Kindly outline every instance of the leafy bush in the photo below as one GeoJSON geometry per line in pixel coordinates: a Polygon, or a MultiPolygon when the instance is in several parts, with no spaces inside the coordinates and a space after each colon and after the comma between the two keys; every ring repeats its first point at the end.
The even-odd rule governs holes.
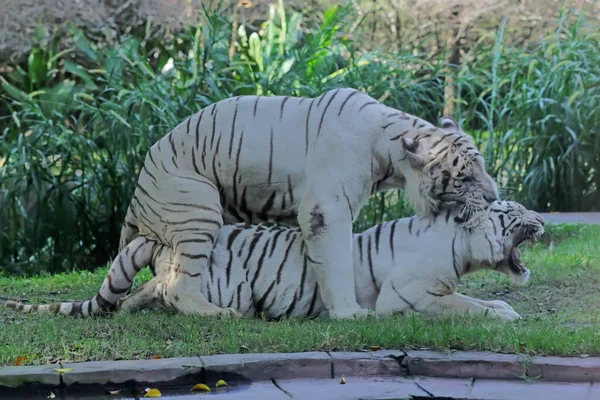
{"type": "MultiPolygon", "coordinates": [[[[73,47],[60,52],[55,44],[33,48],[27,62],[1,78],[0,135],[0,264],[5,271],[18,274],[95,268],[115,256],[122,221],[146,152],[150,145],[189,115],[220,99],[247,94],[314,96],[333,88],[347,86],[358,88],[394,107],[434,122],[442,115],[445,78],[451,75],[456,85],[456,116],[478,140],[490,161],[489,166],[509,196],[539,209],[566,210],[590,209],[598,203],[599,163],[598,122],[600,61],[597,32],[589,32],[583,20],[572,21],[565,16],[560,30],[547,37],[533,50],[503,46],[501,28],[494,46],[481,44],[470,51],[478,56],[460,66],[452,66],[411,49],[393,52],[361,50],[361,37],[350,26],[351,8],[335,7],[326,12],[319,27],[307,30],[299,13],[287,13],[281,0],[258,34],[243,26],[235,32],[239,46],[232,49],[232,24],[218,11],[205,11],[200,22],[169,42],[153,42],[149,22],[145,35],[125,37],[117,46],[100,47],[74,26],[69,29],[73,47]]],[[[399,190],[374,196],[360,213],[354,229],[362,230],[377,222],[413,213],[399,190]]]]}

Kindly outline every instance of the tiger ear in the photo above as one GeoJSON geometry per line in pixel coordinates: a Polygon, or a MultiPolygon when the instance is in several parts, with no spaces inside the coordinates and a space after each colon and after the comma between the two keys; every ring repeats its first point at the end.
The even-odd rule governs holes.
{"type": "Polygon", "coordinates": [[[456,120],[449,116],[444,116],[439,120],[441,128],[446,130],[461,131],[461,129],[456,120]]]}
{"type": "Polygon", "coordinates": [[[414,140],[410,138],[402,138],[402,144],[405,151],[406,152],[406,156],[409,160],[412,168],[419,170],[423,169],[426,163],[426,161],[424,157],[420,155],[415,152],[419,146],[419,142],[414,140]]]}

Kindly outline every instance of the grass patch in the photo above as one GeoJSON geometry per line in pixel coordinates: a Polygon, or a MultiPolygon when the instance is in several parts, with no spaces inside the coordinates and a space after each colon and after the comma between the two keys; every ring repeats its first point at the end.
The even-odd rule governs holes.
{"type": "MultiPolygon", "coordinates": [[[[481,350],[539,355],[600,355],[600,227],[587,225],[548,225],[544,240],[523,250],[523,258],[533,271],[529,286],[521,288],[512,286],[506,278],[490,272],[478,273],[465,278],[460,289],[461,293],[486,299],[501,299],[507,301],[524,317],[521,321],[510,323],[482,317],[440,317],[406,316],[374,317],[359,321],[305,320],[292,319],[278,322],[270,322],[259,319],[242,319],[236,320],[184,316],[157,311],[92,318],[87,320],[57,316],[22,315],[0,306],[0,365],[12,364],[18,356],[27,356],[26,364],[41,364],[61,360],[70,361],[130,359],[147,359],[155,356],[168,357],[246,352],[289,352],[319,350],[339,351],[364,349],[375,345],[390,349],[481,350]]],[[[0,277],[0,291],[3,299],[28,299],[32,302],[45,302],[57,300],[78,300],[91,297],[100,286],[107,269],[103,268],[93,273],[83,272],[26,278],[0,277]]],[[[149,270],[137,277],[138,284],[150,278],[149,270]]]]}

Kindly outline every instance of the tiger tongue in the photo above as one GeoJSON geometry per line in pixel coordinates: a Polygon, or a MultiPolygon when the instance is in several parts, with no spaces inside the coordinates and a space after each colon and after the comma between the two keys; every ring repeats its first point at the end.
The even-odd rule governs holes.
{"type": "Polygon", "coordinates": [[[520,259],[520,252],[518,248],[516,247],[514,247],[513,250],[513,256],[515,260],[519,263],[521,262],[520,259]]]}

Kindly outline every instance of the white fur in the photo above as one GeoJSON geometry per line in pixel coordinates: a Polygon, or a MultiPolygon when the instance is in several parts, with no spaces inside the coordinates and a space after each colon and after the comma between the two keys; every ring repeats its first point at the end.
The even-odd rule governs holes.
{"type": "MultiPolygon", "coordinates": [[[[474,299],[454,292],[462,275],[481,269],[493,269],[506,274],[519,284],[524,284],[529,276],[529,270],[517,275],[508,268],[507,258],[513,245],[526,226],[535,227],[534,238],[543,233],[543,221],[539,215],[522,207],[515,202],[497,202],[491,205],[496,212],[486,213],[483,223],[470,231],[453,220],[460,212],[456,209],[446,211],[433,220],[421,217],[407,218],[378,225],[353,237],[354,292],[362,309],[373,309],[378,314],[412,311],[429,314],[439,314],[445,311],[487,313],[510,321],[520,316],[505,302],[474,299]],[[500,225],[499,214],[508,226],[513,220],[522,226],[514,230],[507,229],[503,236],[501,229],[494,229],[494,225],[500,225]]],[[[223,228],[212,255],[212,265],[202,272],[205,283],[198,290],[213,303],[220,307],[229,308],[248,316],[262,311],[268,317],[297,316],[308,317],[325,316],[329,314],[318,292],[316,274],[307,265],[307,255],[297,229],[289,228],[230,225],[223,228]]],[[[172,254],[165,250],[155,261],[156,277],[121,303],[121,308],[127,310],[155,306],[171,308],[160,297],[160,290],[156,289],[172,267],[172,254]]]]}
{"type": "MultiPolygon", "coordinates": [[[[299,226],[310,258],[309,266],[316,276],[324,303],[333,317],[345,318],[364,314],[353,293],[352,244],[351,223],[371,193],[392,188],[405,188],[411,203],[420,214],[432,215],[439,207],[433,182],[437,172],[429,172],[432,166],[458,171],[463,164],[468,163],[467,175],[472,177],[473,194],[460,194],[451,200],[479,200],[485,191],[496,194],[496,188],[481,162],[466,162],[479,152],[452,145],[458,137],[467,138],[461,131],[452,137],[444,137],[449,132],[417,118],[387,107],[364,94],[352,89],[340,89],[327,92],[315,99],[276,96],[272,97],[245,96],[224,100],[207,107],[183,122],[150,148],[121,234],[121,250],[138,235],[174,250],[174,266],[163,283],[165,301],[181,312],[207,314],[223,313],[195,289],[201,283],[200,272],[208,267],[208,256],[222,224],[243,221],[252,223],[273,220],[299,226]],[[450,152],[462,159],[458,166],[448,165],[450,152]],[[410,139],[408,143],[419,143],[410,153],[401,138],[410,139]],[[184,299],[177,302],[173,293],[184,299]]],[[[113,304],[120,295],[103,293],[107,302],[113,304]]],[[[459,128],[444,120],[446,128],[455,130],[459,128]]]]}

